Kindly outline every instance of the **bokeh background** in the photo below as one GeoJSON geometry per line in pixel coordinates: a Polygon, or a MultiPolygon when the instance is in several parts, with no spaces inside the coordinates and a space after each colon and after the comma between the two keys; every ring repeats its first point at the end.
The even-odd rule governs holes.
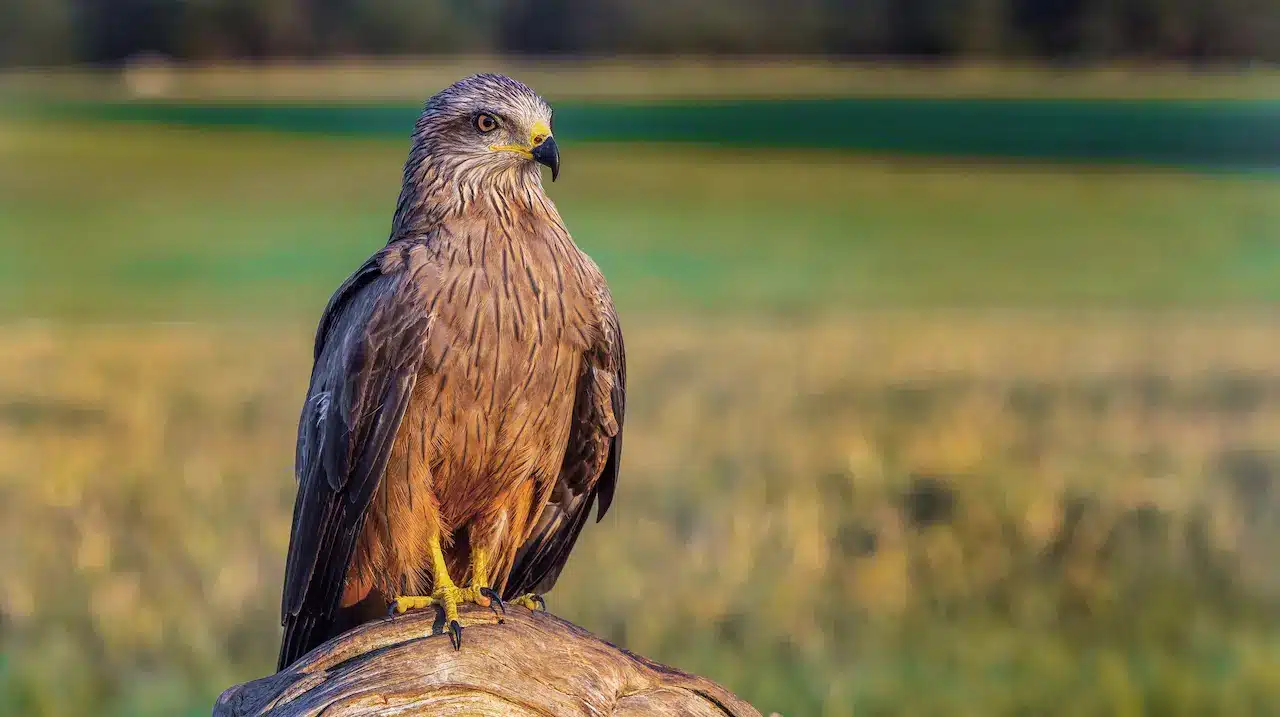
{"type": "Polygon", "coordinates": [[[272,670],[278,643],[279,590],[293,497],[292,449],[315,323],[332,289],[386,238],[413,118],[425,97],[467,73],[498,70],[525,80],[554,102],[565,171],[549,193],[613,286],[630,349],[627,449],[615,508],[586,532],[550,601],[553,611],[637,652],[723,682],[769,715],[1272,715],[1280,701],[1280,319],[1280,72],[1280,4],[1273,0],[481,0],[0,0],[0,279],[0,713],[35,717],[205,715],[221,689],[272,670]]]}

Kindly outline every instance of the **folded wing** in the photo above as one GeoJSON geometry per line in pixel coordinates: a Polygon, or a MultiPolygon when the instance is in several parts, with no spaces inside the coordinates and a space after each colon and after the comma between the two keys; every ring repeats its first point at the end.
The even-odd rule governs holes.
{"type": "Polygon", "coordinates": [[[283,669],[330,636],[329,631],[341,602],[346,577],[370,503],[379,485],[424,357],[431,317],[417,298],[419,288],[404,269],[384,272],[379,260],[391,247],[369,260],[337,290],[326,309],[317,331],[312,376],[299,424],[295,469],[298,483],[282,601],[283,638],[277,668],[283,669]]]}
{"type": "Polygon", "coordinates": [[[529,537],[518,551],[503,593],[504,599],[512,599],[529,592],[546,593],[554,585],[594,505],[598,504],[597,521],[604,516],[613,499],[621,456],[626,374],[624,344],[617,317],[610,304],[604,323],[603,339],[598,346],[587,353],[576,391],[573,421],[561,469],[549,503],[542,512],[529,537]]]}

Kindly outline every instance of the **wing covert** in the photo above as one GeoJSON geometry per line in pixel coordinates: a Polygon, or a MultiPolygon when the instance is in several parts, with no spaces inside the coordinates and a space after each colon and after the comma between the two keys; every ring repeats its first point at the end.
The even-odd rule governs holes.
{"type": "Polygon", "coordinates": [[[298,483],[282,600],[282,622],[285,628],[279,660],[281,670],[328,636],[324,629],[339,608],[350,564],[370,501],[379,485],[422,362],[431,318],[417,294],[422,290],[413,273],[403,270],[403,262],[390,271],[384,270],[386,253],[402,249],[392,245],[370,259],[338,289],[329,303],[317,329],[312,377],[299,422],[295,470],[298,483]]]}

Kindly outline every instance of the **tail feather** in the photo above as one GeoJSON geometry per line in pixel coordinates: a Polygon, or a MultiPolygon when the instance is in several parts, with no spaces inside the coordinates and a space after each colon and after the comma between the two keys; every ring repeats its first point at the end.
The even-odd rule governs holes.
{"type": "Polygon", "coordinates": [[[324,641],[328,631],[326,623],[320,616],[305,614],[287,615],[284,622],[284,630],[277,667],[277,671],[283,671],[312,649],[324,641]]]}

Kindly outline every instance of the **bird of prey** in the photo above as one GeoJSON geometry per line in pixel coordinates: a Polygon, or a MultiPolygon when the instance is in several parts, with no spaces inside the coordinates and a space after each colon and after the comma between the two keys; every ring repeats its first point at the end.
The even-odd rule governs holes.
{"type": "Polygon", "coordinates": [[[433,607],[441,610],[455,649],[462,645],[458,606],[465,601],[500,608],[503,599],[534,607],[554,584],[594,506],[599,521],[612,501],[618,474],[625,395],[625,347],[611,296],[598,266],[576,246],[542,186],[541,164],[557,179],[560,162],[549,105],[526,85],[505,76],[486,74],[465,78],[428,99],[415,127],[389,241],[340,286],[329,301],[316,332],[312,375],[300,418],[295,467],[298,486],[282,598],[281,670],[330,636],[387,612],[433,607]]]}

